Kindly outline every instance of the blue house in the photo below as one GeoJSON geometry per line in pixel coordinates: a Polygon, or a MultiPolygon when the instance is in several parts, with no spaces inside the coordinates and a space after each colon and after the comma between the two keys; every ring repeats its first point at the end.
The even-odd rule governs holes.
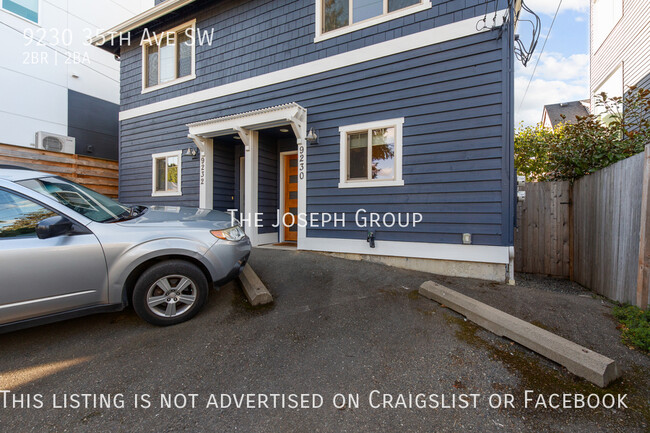
{"type": "Polygon", "coordinates": [[[521,1],[465,0],[168,0],[93,39],[91,43],[115,54],[121,63],[120,155],[120,198],[121,202],[237,210],[254,245],[295,243],[297,249],[327,252],[444,274],[504,281],[512,277],[516,189],[513,162],[513,100],[514,28],[521,1]]]}

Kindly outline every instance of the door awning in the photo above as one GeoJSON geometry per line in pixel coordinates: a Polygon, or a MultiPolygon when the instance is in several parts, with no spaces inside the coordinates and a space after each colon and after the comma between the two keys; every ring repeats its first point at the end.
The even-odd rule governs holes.
{"type": "Polygon", "coordinates": [[[296,135],[299,140],[304,138],[302,132],[305,128],[307,110],[295,102],[252,111],[217,118],[188,124],[189,131],[189,135],[198,137],[209,138],[233,134],[248,130],[249,131],[259,130],[284,125],[291,125],[296,135]]]}

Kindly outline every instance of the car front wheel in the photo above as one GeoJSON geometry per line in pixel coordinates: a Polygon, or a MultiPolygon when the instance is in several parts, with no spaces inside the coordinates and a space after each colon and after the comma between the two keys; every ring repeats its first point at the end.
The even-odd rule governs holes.
{"type": "Polygon", "coordinates": [[[188,262],[177,260],[170,260],[153,265],[142,274],[135,285],[132,300],[135,311],[142,319],[154,325],[165,326],[177,324],[190,319],[197,314],[207,300],[208,290],[208,282],[202,271],[196,266],[188,262]]]}

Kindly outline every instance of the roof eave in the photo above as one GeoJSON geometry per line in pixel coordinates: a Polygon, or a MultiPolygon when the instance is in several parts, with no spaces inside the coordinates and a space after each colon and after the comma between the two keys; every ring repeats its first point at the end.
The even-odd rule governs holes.
{"type": "Polygon", "coordinates": [[[112,28],[90,39],[88,43],[112,52],[110,48],[105,47],[106,44],[111,42],[122,34],[124,34],[141,27],[147,24],[187,5],[194,2],[196,0],[167,0],[147,10],[112,28]]]}

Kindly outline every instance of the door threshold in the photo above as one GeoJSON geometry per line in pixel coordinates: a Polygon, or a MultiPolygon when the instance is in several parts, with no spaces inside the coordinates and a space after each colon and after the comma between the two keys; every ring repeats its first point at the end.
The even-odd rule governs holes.
{"type": "Polygon", "coordinates": [[[266,244],[257,246],[257,248],[270,249],[281,250],[296,251],[297,249],[297,243],[295,242],[279,242],[281,243],[266,244]]]}

